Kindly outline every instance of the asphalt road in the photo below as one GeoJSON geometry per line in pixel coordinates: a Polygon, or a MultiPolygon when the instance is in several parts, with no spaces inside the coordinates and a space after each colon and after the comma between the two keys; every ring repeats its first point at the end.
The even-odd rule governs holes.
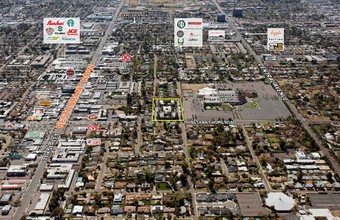
{"type": "Polygon", "coordinates": [[[158,83],[157,76],[157,66],[158,58],[156,54],[154,54],[154,77],[153,92],[153,97],[157,96],[156,95],[156,91],[158,83]]]}
{"type": "MultiPolygon", "coordinates": [[[[182,133],[182,137],[185,156],[186,163],[189,165],[190,165],[188,148],[187,145],[187,136],[185,122],[181,122],[180,124],[182,133]]],[[[198,212],[197,208],[196,195],[190,175],[189,174],[187,180],[190,188],[190,192],[192,196],[192,202],[194,213],[194,219],[197,220],[198,220],[198,212]]],[[[183,97],[181,87],[178,83],[177,86],[177,91],[180,97],[183,101],[183,97]]]]}
{"type": "Polygon", "coordinates": [[[39,163],[34,175],[31,180],[31,182],[23,194],[21,201],[21,205],[18,207],[14,215],[13,219],[20,219],[21,216],[29,213],[26,213],[27,206],[28,207],[29,207],[32,196],[36,191],[38,187],[40,184],[40,180],[42,177],[44,173],[45,168],[47,164],[47,161],[43,160],[39,163]]]}
{"type": "Polygon", "coordinates": [[[141,116],[138,116],[137,121],[137,142],[135,148],[135,156],[138,156],[140,153],[140,146],[142,145],[142,141],[141,126],[141,116]]]}
{"type": "Polygon", "coordinates": [[[262,176],[262,180],[265,186],[266,191],[268,192],[273,191],[265,173],[264,172],[260,163],[253,149],[252,144],[249,140],[249,138],[245,129],[243,125],[242,127],[244,136],[245,136],[247,144],[248,147],[253,159],[256,163],[258,168],[259,168],[259,172],[262,176]]]}
{"type": "Polygon", "coordinates": [[[108,27],[97,48],[97,49],[94,54],[91,60],[91,64],[94,65],[96,65],[99,60],[99,56],[101,55],[101,51],[103,47],[106,42],[109,35],[113,29],[113,27],[118,16],[124,3],[124,0],[122,0],[117,8],[115,12],[115,14],[108,27]]]}
{"type": "Polygon", "coordinates": [[[102,160],[100,171],[97,179],[96,188],[95,186],[96,191],[100,191],[103,179],[104,174],[105,172],[106,164],[107,162],[109,149],[108,148],[108,143],[106,140],[105,145],[105,152],[103,158],[103,162],[102,160]]]}

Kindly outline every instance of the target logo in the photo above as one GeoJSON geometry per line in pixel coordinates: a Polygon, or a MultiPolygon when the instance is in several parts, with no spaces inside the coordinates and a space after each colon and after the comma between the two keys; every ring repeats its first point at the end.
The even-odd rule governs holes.
{"type": "Polygon", "coordinates": [[[122,62],[127,62],[131,60],[131,56],[130,55],[126,53],[127,54],[122,54],[122,62]]]}

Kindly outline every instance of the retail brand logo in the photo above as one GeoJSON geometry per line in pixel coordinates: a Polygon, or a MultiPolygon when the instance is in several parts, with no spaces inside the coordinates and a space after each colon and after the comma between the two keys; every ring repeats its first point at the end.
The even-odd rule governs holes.
{"type": "Polygon", "coordinates": [[[73,19],[69,19],[68,21],[67,19],[67,26],[70,27],[74,27],[75,23],[73,19]]]}
{"type": "Polygon", "coordinates": [[[127,54],[122,54],[122,62],[127,62],[131,60],[131,56],[130,55],[126,53],[127,54]]]}
{"type": "Polygon", "coordinates": [[[43,25],[44,41],[42,41],[46,44],[69,44],[80,43],[80,18],[62,18],[58,17],[60,18],[44,18],[43,21],[43,25]]]}
{"type": "Polygon", "coordinates": [[[99,130],[99,126],[93,125],[89,125],[87,129],[90,131],[98,131],[99,130]]]}
{"type": "Polygon", "coordinates": [[[282,34],[281,30],[272,30],[271,33],[271,35],[275,37],[278,36],[282,35],[283,33],[282,34]]]}
{"type": "Polygon", "coordinates": [[[45,28],[47,29],[45,30],[48,35],[52,35],[54,33],[54,29],[51,27],[47,27],[49,28],[45,28]]]}
{"type": "Polygon", "coordinates": [[[47,25],[56,25],[57,26],[64,25],[64,22],[62,21],[57,20],[56,22],[55,22],[51,20],[50,19],[47,23],[47,25]]]}
{"type": "Polygon", "coordinates": [[[78,35],[78,29],[70,29],[67,31],[67,35],[78,35]]]}
{"type": "Polygon", "coordinates": [[[182,29],[183,28],[187,25],[186,24],[184,20],[179,20],[177,23],[177,27],[182,29]]]}
{"type": "Polygon", "coordinates": [[[99,116],[95,114],[92,114],[88,115],[87,119],[88,117],[88,120],[96,120],[100,117],[99,116]]]}

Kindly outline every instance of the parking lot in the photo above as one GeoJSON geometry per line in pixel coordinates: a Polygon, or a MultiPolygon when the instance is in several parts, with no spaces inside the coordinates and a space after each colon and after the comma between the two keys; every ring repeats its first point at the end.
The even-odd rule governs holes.
{"type": "Polygon", "coordinates": [[[200,98],[195,97],[186,97],[183,99],[183,103],[185,118],[185,120],[197,120],[202,121],[223,119],[227,120],[230,118],[234,120],[274,120],[280,117],[286,118],[290,115],[289,111],[282,101],[278,96],[276,92],[271,86],[266,84],[262,82],[249,82],[245,83],[229,83],[224,86],[226,87],[235,90],[237,89],[245,91],[256,92],[258,95],[258,100],[259,108],[253,108],[239,109],[235,108],[235,110],[229,111],[207,110],[203,110],[200,98]]]}
{"type": "Polygon", "coordinates": [[[241,211],[242,216],[246,216],[244,217],[251,216],[264,216],[268,214],[269,212],[268,210],[263,207],[262,206],[262,202],[260,201],[260,197],[258,193],[256,192],[252,193],[238,193],[237,196],[238,201],[241,211]]]}
{"type": "Polygon", "coordinates": [[[246,90],[253,91],[257,92],[258,96],[258,101],[260,108],[258,109],[244,109],[240,111],[240,119],[247,120],[273,120],[280,117],[284,118],[290,116],[290,112],[284,104],[281,99],[277,94],[277,92],[273,89],[271,85],[268,85],[262,82],[252,82],[250,83],[241,83],[233,84],[235,89],[241,89],[246,90]]]}
{"type": "Polygon", "coordinates": [[[308,194],[308,196],[314,208],[328,208],[331,210],[340,210],[340,193],[315,193],[311,194],[308,194]]]}

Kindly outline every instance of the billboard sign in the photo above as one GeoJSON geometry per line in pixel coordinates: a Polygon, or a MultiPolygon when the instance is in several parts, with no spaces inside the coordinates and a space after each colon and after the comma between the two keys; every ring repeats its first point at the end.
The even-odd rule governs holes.
{"type": "Polygon", "coordinates": [[[86,144],[89,146],[94,146],[101,145],[101,139],[99,138],[91,138],[93,139],[88,139],[86,140],[86,144]]]}
{"type": "Polygon", "coordinates": [[[225,38],[225,30],[209,30],[208,33],[208,40],[211,42],[223,42],[225,38]]]}
{"type": "Polygon", "coordinates": [[[46,44],[71,44],[80,43],[80,18],[44,18],[43,28],[44,42],[46,44]]]}
{"type": "Polygon", "coordinates": [[[174,43],[175,47],[202,47],[203,45],[203,19],[201,18],[175,18],[174,21],[174,43]]]}
{"type": "Polygon", "coordinates": [[[270,51],[283,51],[284,49],[284,28],[268,28],[267,31],[267,49],[270,51]]]}

